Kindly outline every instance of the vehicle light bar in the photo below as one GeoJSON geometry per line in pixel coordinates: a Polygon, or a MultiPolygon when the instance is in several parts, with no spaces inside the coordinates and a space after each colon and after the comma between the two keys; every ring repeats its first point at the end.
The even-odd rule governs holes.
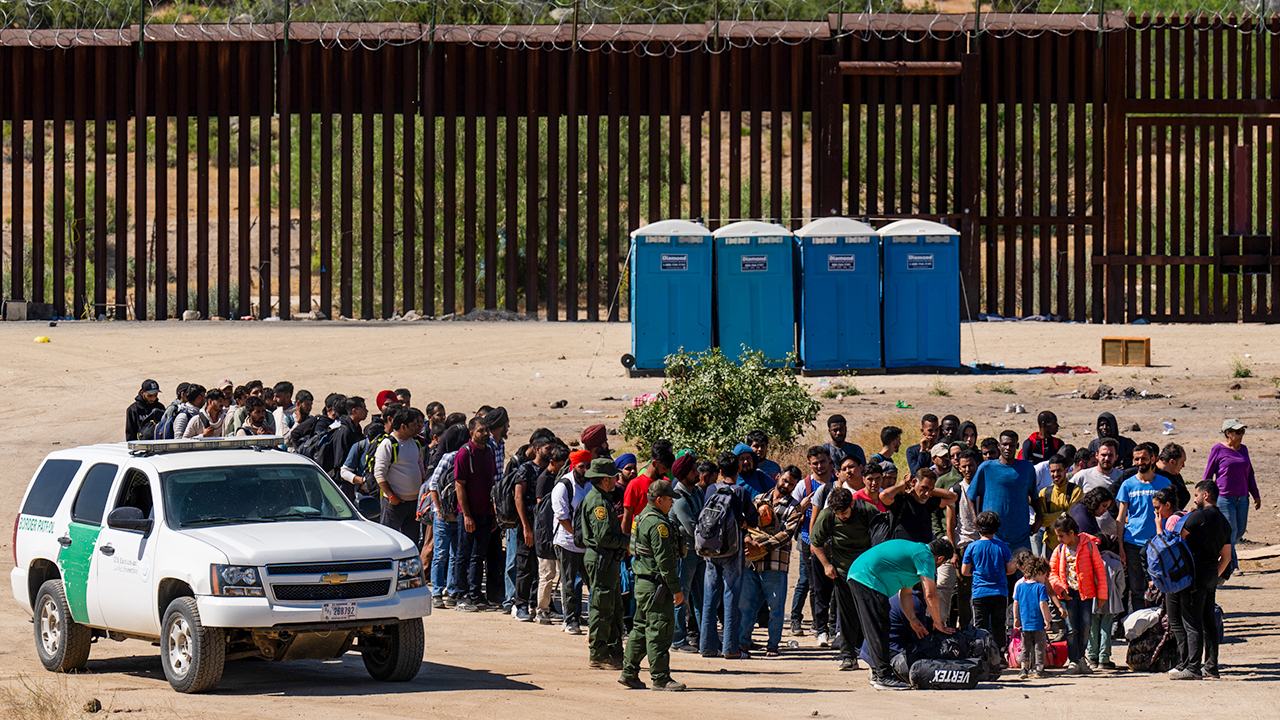
{"type": "Polygon", "coordinates": [[[127,442],[127,447],[130,452],[144,454],[160,454],[208,450],[237,449],[273,449],[282,447],[285,439],[277,434],[268,436],[249,436],[225,438],[196,438],[165,440],[143,440],[127,442]]]}

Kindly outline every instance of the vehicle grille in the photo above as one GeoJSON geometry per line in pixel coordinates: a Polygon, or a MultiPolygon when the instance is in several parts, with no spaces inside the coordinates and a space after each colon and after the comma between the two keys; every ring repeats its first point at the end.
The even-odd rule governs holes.
{"type": "Polygon", "coordinates": [[[333,584],[303,584],[273,585],[272,589],[278,601],[316,601],[354,599],[384,596],[389,592],[391,580],[389,579],[333,584]]]}
{"type": "Polygon", "coordinates": [[[302,564],[276,565],[266,566],[267,573],[271,575],[312,574],[325,574],[333,572],[344,573],[352,573],[376,571],[390,571],[393,567],[393,562],[389,560],[372,560],[366,561],[302,564]]]}

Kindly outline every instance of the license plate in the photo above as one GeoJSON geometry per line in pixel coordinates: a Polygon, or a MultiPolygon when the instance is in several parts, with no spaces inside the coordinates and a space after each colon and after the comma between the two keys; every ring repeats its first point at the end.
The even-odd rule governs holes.
{"type": "Polygon", "coordinates": [[[345,602],[330,602],[322,604],[322,621],[339,621],[356,619],[357,603],[353,601],[345,602]]]}

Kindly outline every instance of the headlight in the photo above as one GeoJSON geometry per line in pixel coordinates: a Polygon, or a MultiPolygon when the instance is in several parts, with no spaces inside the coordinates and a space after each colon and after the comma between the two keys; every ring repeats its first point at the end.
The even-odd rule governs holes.
{"type": "Polygon", "coordinates": [[[256,567],[249,566],[218,565],[211,565],[211,573],[213,594],[227,596],[242,596],[261,597],[265,595],[256,567]]]}
{"type": "Polygon", "coordinates": [[[423,575],[423,565],[421,559],[415,556],[398,561],[398,575],[397,590],[404,590],[421,587],[426,584],[423,575]]]}

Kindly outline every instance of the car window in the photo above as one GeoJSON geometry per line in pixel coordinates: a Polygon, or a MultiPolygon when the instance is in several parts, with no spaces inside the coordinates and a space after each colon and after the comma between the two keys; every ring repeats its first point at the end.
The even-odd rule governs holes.
{"type": "Polygon", "coordinates": [[[53,517],[71,482],[82,464],[80,460],[60,459],[50,459],[45,462],[35,479],[22,509],[22,514],[43,517],[53,517]]]}
{"type": "Polygon", "coordinates": [[[171,471],[161,475],[161,486],[166,522],[173,528],[209,526],[261,522],[353,519],[357,514],[329,477],[311,465],[265,465],[254,466],[210,467],[171,471]]]}
{"type": "Polygon", "coordinates": [[[77,495],[72,511],[72,521],[94,525],[101,524],[110,490],[118,470],[118,466],[111,464],[98,464],[91,467],[86,473],[77,495]]]}
{"type": "Polygon", "coordinates": [[[144,517],[152,517],[153,506],[152,493],[150,482],[145,473],[137,469],[129,469],[127,473],[114,508],[132,507],[141,510],[144,517]]]}

